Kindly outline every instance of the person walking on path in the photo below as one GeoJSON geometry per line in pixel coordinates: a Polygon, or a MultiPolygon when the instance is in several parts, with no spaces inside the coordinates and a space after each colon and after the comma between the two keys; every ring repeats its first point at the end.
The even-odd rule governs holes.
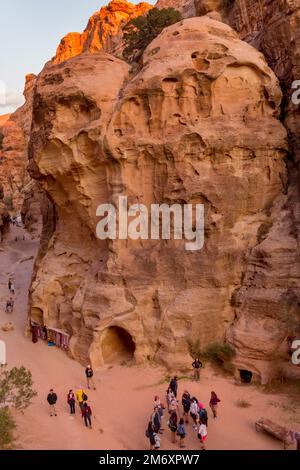
{"type": "Polygon", "coordinates": [[[11,293],[11,289],[12,283],[11,279],[9,279],[8,284],[8,288],[11,293]]]}
{"type": "Polygon", "coordinates": [[[174,394],[170,388],[169,387],[166,393],[166,398],[168,410],[170,413],[170,405],[174,398],[175,398],[174,394]]]}
{"type": "Polygon", "coordinates": [[[199,420],[208,427],[208,414],[206,409],[205,409],[203,404],[199,404],[199,420]]]}
{"type": "Polygon", "coordinates": [[[95,391],[96,389],[93,378],[94,377],[94,373],[93,370],[90,365],[88,365],[85,372],[87,381],[87,386],[89,390],[92,386],[95,391]]]}
{"type": "Polygon", "coordinates": [[[88,400],[88,396],[87,395],[83,389],[79,389],[76,393],[76,397],[81,411],[83,410],[84,403],[88,400]]]}
{"type": "Polygon", "coordinates": [[[190,410],[190,414],[193,420],[193,427],[196,431],[197,428],[198,416],[199,409],[197,400],[194,396],[191,401],[190,410]]]}
{"type": "Polygon", "coordinates": [[[57,416],[56,408],[55,406],[57,402],[58,398],[56,393],[55,393],[53,389],[51,389],[47,397],[47,401],[49,405],[50,412],[50,416],[57,416]]]}
{"type": "Polygon", "coordinates": [[[188,424],[189,422],[189,417],[191,402],[191,397],[189,392],[185,390],[182,396],[183,415],[184,420],[185,418],[185,423],[188,424]]]}
{"type": "Polygon", "coordinates": [[[217,417],[218,403],[220,403],[221,400],[220,400],[215,392],[211,392],[210,406],[213,413],[214,419],[218,418],[217,417]]]}
{"type": "Polygon", "coordinates": [[[196,358],[192,365],[192,366],[194,370],[194,380],[196,381],[200,381],[200,370],[203,366],[203,365],[199,358],[196,358]]]}
{"type": "Polygon", "coordinates": [[[146,436],[149,440],[150,444],[150,451],[154,450],[155,445],[156,443],[155,439],[155,435],[152,423],[152,421],[149,421],[148,426],[146,432],[146,436]]]}
{"type": "Polygon", "coordinates": [[[70,390],[67,397],[67,403],[69,404],[70,408],[70,415],[75,414],[75,395],[73,391],[74,390],[70,390]]]}
{"type": "Polygon", "coordinates": [[[161,401],[159,397],[160,396],[155,396],[154,403],[154,410],[157,406],[161,419],[162,420],[164,416],[164,411],[165,407],[161,401]]]}
{"type": "Polygon", "coordinates": [[[154,432],[158,434],[158,433],[162,433],[161,428],[161,417],[159,412],[159,408],[157,407],[155,407],[154,412],[152,415],[152,423],[154,432]]]}
{"type": "Polygon", "coordinates": [[[185,424],[184,425],[184,420],[182,417],[179,422],[177,433],[180,439],[180,448],[185,448],[185,444],[184,443],[186,435],[185,424]]]}
{"type": "Polygon", "coordinates": [[[11,281],[10,287],[10,291],[12,295],[15,295],[15,287],[13,282],[11,281]]]}
{"type": "Polygon", "coordinates": [[[171,441],[172,443],[176,443],[176,434],[178,427],[178,419],[176,411],[173,411],[171,414],[169,421],[169,426],[171,433],[171,441]]]}
{"type": "Polygon", "coordinates": [[[13,313],[14,307],[14,302],[12,296],[6,303],[5,313],[13,313]]]}
{"type": "Polygon", "coordinates": [[[175,397],[176,398],[177,398],[178,386],[178,379],[176,375],[171,381],[169,387],[173,393],[175,397]]]}
{"type": "Polygon", "coordinates": [[[82,409],[82,415],[84,419],[86,427],[92,428],[92,422],[91,418],[92,414],[92,411],[89,405],[85,402],[82,409]]]}
{"type": "Polygon", "coordinates": [[[199,426],[198,433],[198,438],[200,441],[202,450],[206,450],[205,446],[205,442],[207,438],[208,433],[207,430],[207,426],[203,423],[201,421],[199,426]]]}

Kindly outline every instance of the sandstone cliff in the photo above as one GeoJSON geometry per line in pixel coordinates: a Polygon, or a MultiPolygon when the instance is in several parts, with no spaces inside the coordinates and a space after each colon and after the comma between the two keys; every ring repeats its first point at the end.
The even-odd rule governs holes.
{"type": "MultiPolygon", "coordinates": [[[[154,359],[170,364],[182,365],[188,363],[187,338],[200,339],[203,348],[210,343],[223,340],[236,315],[237,290],[244,281],[250,251],[258,249],[270,223],[270,211],[276,201],[277,212],[284,214],[287,180],[285,158],[287,146],[285,129],[279,121],[281,93],[278,81],[261,54],[241,40],[229,26],[205,17],[188,19],[166,29],[145,51],[142,68],[136,76],[131,76],[126,63],[106,53],[82,54],[61,64],[48,63],[37,79],[33,103],[33,124],[30,142],[30,172],[48,194],[55,207],[55,219],[45,255],[40,257],[31,289],[31,317],[47,325],[65,329],[72,335],[71,354],[79,361],[91,360],[95,367],[102,364],[112,355],[111,347],[134,349],[137,362],[154,359]],[[118,195],[127,195],[130,203],[204,203],[206,212],[205,247],[202,251],[191,253],[185,251],[183,241],[100,241],[96,239],[96,207],[103,202],[116,202],[118,195]]],[[[277,257],[270,261],[275,266],[282,253],[282,243],[278,241],[277,257]]],[[[274,300],[282,293],[274,285],[274,300]]],[[[281,324],[276,314],[276,329],[281,324]]],[[[263,303],[261,313],[267,313],[263,303]]]]}
{"type": "Polygon", "coordinates": [[[63,38],[57,50],[56,55],[53,60],[54,63],[61,63],[84,52],[94,53],[102,50],[105,52],[117,52],[116,49],[120,49],[120,43],[122,36],[122,28],[129,20],[147,13],[153,7],[145,2],[135,5],[130,3],[125,0],[112,0],[108,6],[102,8],[91,17],[85,30],[82,34],[78,33],[71,33],[63,38]]]}

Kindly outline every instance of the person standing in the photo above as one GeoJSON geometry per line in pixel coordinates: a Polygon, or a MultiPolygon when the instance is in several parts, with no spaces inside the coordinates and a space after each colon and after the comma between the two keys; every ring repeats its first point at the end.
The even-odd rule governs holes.
{"type": "Polygon", "coordinates": [[[12,283],[11,279],[9,279],[8,284],[8,288],[11,293],[11,287],[12,283]]]}
{"type": "Polygon", "coordinates": [[[180,440],[180,448],[184,448],[185,447],[184,443],[186,435],[184,420],[182,417],[179,422],[178,430],[177,431],[177,435],[179,436],[180,440]]]}
{"type": "Polygon", "coordinates": [[[67,403],[69,404],[70,408],[70,415],[75,414],[75,395],[73,391],[74,390],[70,390],[67,397],[67,403]]]}
{"type": "Polygon", "coordinates": [[[56,408],[55,406],[57,402],[58,398],[56,393],[55,393],[53,389],[51,389],[47,397],[47,401],[49,405],[50,411],[50,416],[57,416],[56,408]]]}
{"type": "Polygon", "coordinates": [[[220,399],[218,397],[215,392],[211,392],[210,406],[213,413],[214,419],[218,418],[217,417],[218,402],[219,403],[220,403],[220,399]]]}
{"type": "Polygon", "coordinates": [[[182,396],[183,415],[184,420],[185,418],[185,423],[188,424],[189,422],[189,415],[190,411],[191,401],[190,393],[187,391],[185,391],[182,396]]]}
{"type": "Polygon", "coordinates": [[[173,393],[175,397],[176,398],[177,398],[178,386],[178,379],[176,375],[171,381],[169,387],[170,389],[173,393]]]}
{"type": "Polygon", "coordinates": [[[152,421],[149,421],[147,430],[146,431],[146,436],[149,440],[150,444],[150,451],[154,450],[155,445],[156,443],[155,438],[155,434],[153,428],[152,421]]]}
{"type": "Polygon", "coordinates": [[[192,366],[194,370],[194,380],[196,381],[200,381],[200,370],[203,366],[203,365],[199,358],[196,358],[192,365],[192,366]]]}
{"type": "Polygon", "coordinates": [[[15,287],[13,282],[11,282],[11,285],[10,290],[11,294],[15,295],[15,287]]]}
{"type": "Polygon", "coordinates": [[[152,415],[152,423],[154,432],[157,434],[161,432],[161,417],[159,412],[159,408],[157,407],[155,407],[154,412],[152,415]]]}
{"type": "Polygon", "coordinates": [[[171,414],[169,421],[169,428],[171,432],[171,441],[172,443],[176,443],[176,434],[178,426],[178,419],[176,411],[173,411],[171,414]]]}
{"type": "Polygon", "coordinates": [[[91,418],[92,414],[92,411],[89,405],[85,402],[83,406],[82,412],[82,416],[83,415],[86,427],[92,428],[92,422],[91,418]]]}
{"type": "Polygon", "coordinates": [[[88,365],[85,372],[87,380],[87,386],[89,390],[91,387],[92,386],[95,391],[96,389],[93,378],[94,374],[93,370],[90,365],[88,365]]]}
{"type": "Polygon", "coordinates": [[[193,420],[193,427],[196,431],[197,428],[198,416],[199,409],[197,400],[194,396],[191,401],[190,410],[190,414],[193,420]]]}
{"type": "Polygon", "coordinates": [[[166,393],[166,399],[167,403],[168,411],[170,411],[170,405],[174,398],[175,398],[174,394],[170,388],[169,387],[166,393]]]}
{"type": "Polygon", "coordinates": [[[198,433],[198,438],[200,441],[202,450],[206,450],[205,446],[205,442],[208,434],[207,429],[207,425],[201,422],[200,423],[198,433]]]}

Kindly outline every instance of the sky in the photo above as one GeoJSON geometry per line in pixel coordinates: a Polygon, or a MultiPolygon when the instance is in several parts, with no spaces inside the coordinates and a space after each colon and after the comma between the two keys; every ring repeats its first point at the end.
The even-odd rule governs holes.
{"type": "MultiPolygon", "coordinates": [[[[38,74],[42,69],[44,64],[55,55],[56,49],[62,37],[71,32],[82,32],[87,24],[89,17],[109,1],[95,0],[52,0],[47,2],[40,0],[1,0],[0,57],[0,115],[12,112],[23,103],[23,94],[25,75],[29,73],[38,74]]],[[[148,0],[148,3],[155,3],[154,0],[148,0]]],[[[132,4],[140,1],[131,0],[132,4]]]]}

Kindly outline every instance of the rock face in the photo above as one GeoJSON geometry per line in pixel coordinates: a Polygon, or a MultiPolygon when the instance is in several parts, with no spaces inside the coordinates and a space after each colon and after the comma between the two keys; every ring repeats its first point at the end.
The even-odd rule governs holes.
{"type": "Polygon", "coordinates": [[[2,136],[0,148],[0,183],[2,186],[4,195],[3,200],[10,213],[16,215],[22,213],[25,225],[29,232],[36,236],[40,236],[41,226],[41,204],[43,204],[45,195],[38,186],[36,181],[31,180],[27,171],[28,159],[28,143],[31,129],[32,117],[32,100],[36,77],[35,75],[31,74],[26,76],[25,89],[24,88],[25,104],[14,113],[10,115],[3,116],[0,120],[0,133],[2,136]]]}
{"type": "MultiPolygon", "coordinates": [[[[112,358],[111,344],[117,355],[134,354],[138,363],[152,358],[168,365],[185,365],[189,363],[187,338],[200,339],[203,348],[213,342],[223,340],[236,315],[236,304],[241,302],[239,287],[253,280],[248,254],[263,251],[263,240],[270,226],[270,210],[273,218],[280,213],[284,223],[287,180],[284,158],[286,154],[286,132],[279,120],[281,93],[278,81],[261,54],[240,39],[229,26],[206,17],[185,20],[164,30],[148,47],[144,54],[142,70],[131,76],[126,63],[106,53],[82,54],[58,65],[49,62],[37,79],[33,102],[33,123],[30,141],[30,173],[47,193],[54,205],[52,229],[43,255],[39,258],[31,291],[30,316],[39,323],[66,330],[71,336],[71,353],[79,362],[91,361],[96,368],[112,358]],[[103,203],[115,203],[120,195],[127,196],[129,204],[142,203],[149,207],[152,203],[205,204],[205,245],[202,251],[187,252],[183,240],[117,240],[101,241],[96,238],[96,208],[103,203]]],[[[284,279],[286,266],[277,229],[273,236],[274,256],[261,265],[283,263],[279,269],[284,279]]],[[[295,240],[291,234],[286,242],[288,252],[295,240]]],[[[274,301],[280,293],[280,289],[274,293],[274,301]]],[[[271,320],[268,312],[265,325],[271,320]]]]}
{"type": "Polygon", "coordinates": [[[284,194],[277,199],[270,208],[268,224],[261,227],[261,243],[249,251],[246,271],[243,276],[242,284],[235,297],[236,307],[235,311],[236,319],[228,333],[228,339],[234,346],[237,352],[236,364],[239,369],[248,369],[259,376],[265,383],[273,375],[300,376],[299,368],[292,366],[289,354],[291,340],[300,338],[299,300],[300,296],[300,260],[299,255],[300,221],[299,171],[300,151],[300,107],[294,106],[291,100],[292,82],[300,77],[300,5],[298,1],[286,0],[270,2],[266,0],[236,0],[229,12],[228,20],[242,38],[263,52],[269,64],[280,80],[284,96],[281,115],[288,132],[290,157],[287,163],[288,179],[284,194]],[[277,370],[271,367],[272,359],[277,365],[277,370]]]}
{"type": "Polygon", "coordinates": [[[122,28],[127,22],[136,17],[146,14],[152,7],[150,4],[143,2],[137,5],[132,4],[124,0],[113,0],[108,6],[102,8],[91,17],[85,30],[82,34],[78,33],[71,33],[63,38],[57,50],[56,55],[53,60],[54,63],[61,63],[84,52],[94,53],[102,50],[105,52],[117,52],[116,49],[120,47],[120,43],[122,36],[122,28]]]}
{"type": "Polygon", "coordinates": [[[2,237],[8,223],[8,220],[9,216],[8,211],[6,205],[4,201],[4,192],[3,187],[0,182],[0,242],[2,242],[2,237]]]}

